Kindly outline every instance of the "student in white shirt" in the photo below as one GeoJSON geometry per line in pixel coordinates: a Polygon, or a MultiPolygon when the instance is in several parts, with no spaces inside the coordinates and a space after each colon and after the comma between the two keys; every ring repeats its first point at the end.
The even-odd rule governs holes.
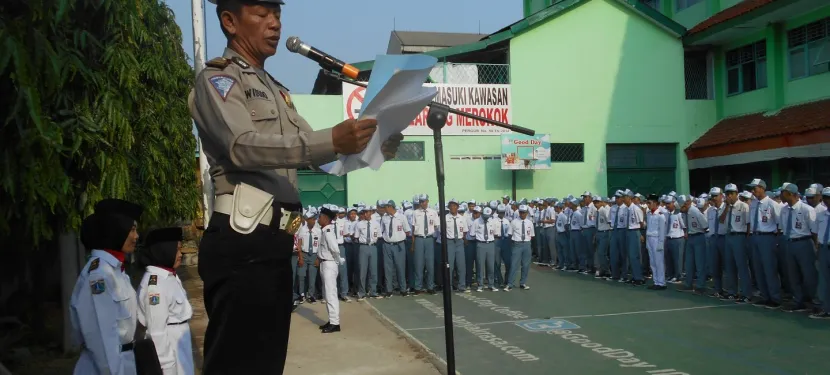
{"type": "Polygon", "coordinates": [[[306,225],[301,226],[297,234],[303,246],[300,256],[300,261],[303,265],[298,264],[299,288],[300,298],[309,303],[315,303],[317,294],[316,287],[317,274],[318,270],[317,255],[321,237],[321,230],[317,225],[316,210],[310,210],[305,213],[306,225]]]}
{"type": "Polygon", "coordinates": [[[669,283],[677,283],[681,278],[686,236],[686,223],[684,222],[682,213],[678,206],[685,206],[687,200],[683,195],[677,196],[668,195],[665,200],[666,205],[662,211],[667,220],[667,227],[666,252],[664,253],[666,265],[665,272],[669,283]]]}
{"type": "Polygon", "coordinates": [[[752,296],[752,286],[749,269],[749,259],[746,253],[746,240],[748,231],[749,205],[739,200],[737,186],[729,183],[724,189],[726,197],[726,209],[721,215],[722,224],[727,226],[727,232],[725,242],[725,254],[724,269],[727,275],[726,296],[720,299],[727,301],[733,301],[737,303],[745,303],[749,302],[748,296],[752,296]],[[740,292],[737,288],[736,281],[740,281],[740,292]]]}
{"type": "Polygon", "coordinates": [[[572,259],[570,258],[569,245],[569,234],[567,229],[569,226],[568,216],[564,209],[565,205],[565,202],[557,202],[554,207],[556,214],[555,230],[557,232],[555,237],[557,242],[557,255],[558,269],[564,271],[569,269],[572,264],[572,259]]]}
{"type": "Polygon", "coordinates": [[[506,286],[506,276],[509,272],[510,260],[510,255],[512,251],[510,232],[510,220],[505,217],[507,206],[503,204],[499,204],[497,207],[497,217],[500,227],[500,237],[496,240],[496,244],[494,268],[495,275],[494,280],[496,286],[506,286]],[[505,268],[505,272],[502,274],[502,263],[505,268]]]}
{"type": "Polygon", "coordinates": [[[788,275],[793,294],[793,305],[787,307],[782,310],[788,312],[807,311],[805,303],[811,301],[815,296],[817,281],[817,274],[815,266],[815,255],[817,234],[815,208],[799,200],[797,185],[790,183],[784,183],[781,192],[782,201],[787,203],[788,207],[783,209],[781,217],[781,227],[785,241],[785,250],[787,257],[788,275]]]}
{"type": "Polygon", "coordinates": [[[413,241],[412,248],[408,249],[414,253],[414,285],[415,293],[418,294],[425,290],[431,294],[435,294],[435,239],[436,229],[439,225],[439,218],[437,212],[429,207],[429,198],[425,193],[419,196],[419,206],[415,211],[413,215],[411,233],[413,241]]]}
{"type": "Polygon", "coordinates": [[[507,278],[507,285],[504,291],[510,291],[514,286],[515,275],[521,268],[521,277],[519,283],[520,288],[526,290],[531,288],[527,284],[527,280],[531,257],[531,250],[530,246],[531,240],[535,234],[532,221],[528,217],[528,207],[522,204],[519,208],[519,217],[511,222],[511,231],[513,243],[510,271],[507,278]]]}
{"type": "Polygon", "coordinates": [[[337,237],[335,233],[334,223],[337,218],[337,213],[327,208],[320,209],[318,221],[321,227],[322,238],[318,253],[322,282],[329,321],[320,327],[323,334],[340,332],[341,328],[340,326],[339,305],[337,286],[339,269],[341,264],[345,263],[345,259],[341,255],[337,237]]]}
{"type": "MultiPolygon", "coordinates": [[[[655,290],[666,290],[665,269],[665,261],[664,257],[665,251],[667,228],[667,221],[668,215],[663,213],[658,203],[659,197],[655,194],[650,194],[647,200],[648,210],[646,214],[646,248],[649,253],[650,265],[653,277],[653,285],[649,286],[648,289],[655,290]]],[[[668,205],[670,210],[674,209],[674,204],[673,197],[669,196],[665,200],[672,199],[668,205]]]]}
{"type": "Polygon", "coordinates": [[[355,239],[358,245],[358,261],[357,290],[358,301],[362,301],[367,295],[372,298],[381,298],[377,293],[378,276],[378,254],[376,244],[381,235],[380,225],[371,218],[373,211],[362,207],[358,209],[358,214],[361,218],[356,226],[355,239]],[[367,277],[369,285],[367,289],[367,277]]]}
{"type": "Polygon", "coordinates": [[[476,230],[476,220],[481,216],[481,208],[475,205],[474,201],[468,204],[468,212],[466,217],[468,226],[465,235],[466,240],[465,245],[465,285],[469,287],[473,285],[473,277],[475,273],[482,272],[484,270],[474,269],[476,256],[476,240],[475,236],[476,230]]]}
{"type": "Polygon", "coordinates": [[[573,264],[573,268],[578,269],[579,273],[587,274],[585,267],[585,248],[581,231],[582,231],[583,215],[582,210],[577,199],[573,198],[570,202],[571,211],[569,223],[569,254],[573,264]]]}
{"type": "Polygon", "coordinates": [[[493,210],[489,207],[483,209],[482,215],[477,220],[476,230],[477,250],[476,266],[477,270],[481,270],[477,276],[478,286],[476,292],[482,292],[485,284],[485,275],[487,287],[494,292],[499,290],[494,282],[494,272],[495,242],[501,234],[501,227],[499,219],[492,217],[493,210]]]}
{"type": "MultiPolygon", "coordinates": [[[[347,247],[347,233],[348,221],[346,218],[346,209],[342,207],[332,206],[328,208],[336,214],[336,219],[331,223],[338,244],[339,252],[343,258],[348,260],[350,254],[347,247]]],[[[348,275],[349,271],[346,261],[341,264],[338,273],[337,290],[338,288],[338,298],[344,302],[350,302],[348,297],[349,285],[348,275]]]]}
{"type": "Polygon", "coordinates": [[[705,234],[708,228],[708,221],[706,216],[702,213],[700,209],[705,207],[705,198],[699,198],[696,203],[689,206],[688,211],[688,232],[686,253],[685,260],[685,274],[684,286],[677,290],[686,291],[701,295],[705,289],[707,264],[706,261],[706,241],[705,234]],[[697,278],[697,282],[694,288],[692,288],[693,278],[697,278]]]}
{"type": "MultiPolygon", "coordinates": [[[[455,270],[458,274],[458,282],[457,291],[464,292],[467,290],[466,279],[466,268],[465,247],[464,249],[466,231],[468,227],[466,216],[459,213],[459,202],[455,199],[451,199],[449,203],[449,212],[446,217],[447,234],[446,232],[447,242],[448,263],[450,278],[455,270]]],[[[444,281],[443,287],[448,288],[452,288],[452,280],[444,281]]]]}
{"type": "Polygon", "coordinates": [[[771,309],[778,309],[781,305],[781,285],[778,270],[778,259],[776,253],[777,238],[780,214],[780,206],[773,201],[766,193],[766,183],[761,179],[753,179],[747,186],[751,189],[755,199],[750,207],[749,224],[750,236],[749,240],[753,259],[752,265],[755,269],[756,282],[761,298],[753,304],[771,309]]]}
{"type": "MultiPolygon", "coordinates": [[[[394,201],[391,200],[386,203],[386,214],[382,219],[382,224],[384,247],[383,254],[385,289],[387,298],[392,296],[394,288],[393,283],[393,277],[397,276],[397,285],[401,288],[400,293],[403,296],[407,296],[405,274],[406,250],[404,241],[412,232],[408,222],[404,216],[396,212],[394,201]]],[[[434,285],[429,285],[429,287],[434,287],[434,285]]],[[[417,289],[415,293],[420,293],[417,289]]],[[[435,292],[431,289],[431,293],[435,292]]]]}
{"type": "Polygon", "coordinates": [[[635,193],[627,189],[625,192],[624,202],[627,209],[627,215],[628,221],[626,233],[626,241],[627,259],[631,269],[631,284],[637,286],[643,285],[644,283],[642,268],[641,248],[645,241],[644,233],[641,232],[644,225],[644,212],[634,201],[635,193]]]}
{"type": "Polygon", "coordinates": [[[611,209],[609,205],[612,201],[611,199],[604,201],[602,197],[597,196],[594,200],[594,205],[597,210],[596,259],[595,264],[597,268],[595,278],[604,278],[610,276],[609,255],[612,226],[612,222],[610,218],[611,209]]]}
{"type": "Polygon", "coordinates": [[[359,270],[358,264],[359,256],[359,245],[355,239],[356,228],[358,223],[357,207],[351,207],[348,211],[345,232],[346,259],[348,273],[347,277],[350,288],[350,294],[356,295],[359,270]]]}
{"type": "MultiPolygon", "coordinates": [[[[822,303],[820,310],[809,316],[810,318],[819,319],[830,319],[830,219],[830,210],[825,208],[816,214],[816,224],[814,232],[816,236],[818,247],[818,271],[820,276],[820,280],[819,291],[819,298],[822,303]]],[[[826,187],[821,190],[822,205],[827,206],[830,202],[830,187],[826,187]]]]}

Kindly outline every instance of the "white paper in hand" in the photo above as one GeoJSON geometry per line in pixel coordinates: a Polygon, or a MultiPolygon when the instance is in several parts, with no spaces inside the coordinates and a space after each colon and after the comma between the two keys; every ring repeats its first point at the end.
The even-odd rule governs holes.
{"type": "Polygon", "coordinates": [[[384,161],[381,146],[390,136],[403,132],[416,117],[437,94],[437,89],[433,87],[423,87],[424,83],[434,62],[431,62],[421,69],[395,69],[388,81],[386,81],[374,97],[370,99],[368,93],[374,91],[371,85],[367,90],[367,102],[363,107],[359,119],[378,119],[378,128],[364,151],[359,154],[343,156],[339,160],[320,167],[326,172],[335,175],[342,175],[367,166],[375,170],[379,169],[384,161]]]}

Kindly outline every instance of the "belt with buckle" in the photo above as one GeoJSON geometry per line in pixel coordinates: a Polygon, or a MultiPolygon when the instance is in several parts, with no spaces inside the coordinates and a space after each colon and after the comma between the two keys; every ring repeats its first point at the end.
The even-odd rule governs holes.
{"type": "Polygon", "coordinates": [[[813,239],[812,238],[811,236],[802,236],[804,237],[793,238],[789,238],[788,241],[791,242],[796,242],[809,239],[813,239]]]}
{"type": "Polygon", "coordinates": [[[174,323],[169,323],[167,324],[168,326],[175,325],[179,325],[186,324],[190,321],[188,320],[183,320],[185,321],[174,323]]]}
{"type": "MultiPolygon", "coordinates": [[[[278,221],[274,222],[274,207],[272,206],[263,216],[259,224],[267,226],[276,227],[276,229],[282,230],[292,235],[296,234],[299,229],[302,225],[302,213],[297,211],[288,211],[280,207],[280,211],[277,218],[278,221]]],[[[223,194],[215,197],[214,204],[214,212],[225,214],[230,216],[233,208],[233,194],[223,194]]]]}

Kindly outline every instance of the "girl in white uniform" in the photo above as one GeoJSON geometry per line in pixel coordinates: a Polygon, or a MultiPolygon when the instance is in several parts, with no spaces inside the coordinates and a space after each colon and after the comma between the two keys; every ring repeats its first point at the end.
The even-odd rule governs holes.
{"type": "Polygon", "coordinates": [[[155,230],[147,235],[144,246],[140,253],[142,262],[147,269],[139,286],[138,299],[138,320],[146,329],[145,337],[153,340],[164,375],[193,375],[194,371],[190,328],[188,323],[192,316],[192,309],[181,281],[174,270],[181,264],[181,249],[182,229],[174,227],[155,230]]]}

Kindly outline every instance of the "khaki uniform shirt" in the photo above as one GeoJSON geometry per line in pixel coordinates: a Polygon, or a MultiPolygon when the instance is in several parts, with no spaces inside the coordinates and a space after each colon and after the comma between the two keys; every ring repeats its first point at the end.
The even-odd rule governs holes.
{"type": "Polygon", "coordinates": [[[263,70],[251,66],[233,50],[226,48],[222,58],[212,59],[196,78],[195,86],[189,97],[189,107],[202,141],[202,151],[207,154],[216,195],[233,193],[236,184],[246,183],[274,195],[275,201],[294,204],[300,202],[297,186],[297,168],[321,165],[335,160],[337,156],[332,141],[332,129],[313,131],[309,124],[299,115],[286,88],[263,70]]]}

